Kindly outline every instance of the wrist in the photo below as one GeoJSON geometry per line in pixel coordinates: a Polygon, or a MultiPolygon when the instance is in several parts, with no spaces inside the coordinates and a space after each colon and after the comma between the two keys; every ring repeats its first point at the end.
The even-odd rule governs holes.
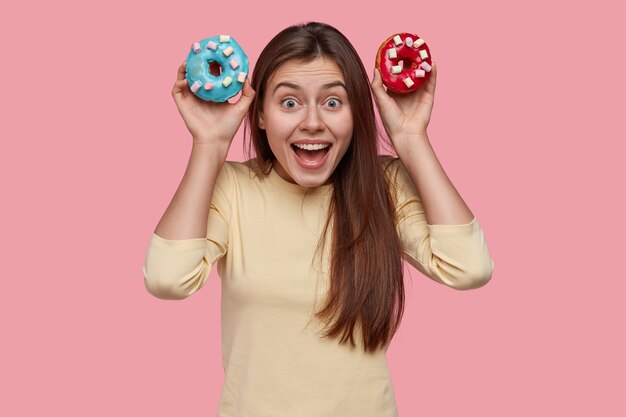
{"type": "Polygon", "coordinates": [[[393,139],[397,138],[398,141],[405,142],[413,142],[417,140],[422,140],[429,141],[428,135],[426,130],[417,130],[419,131],[404,132],[395,135],[393,139]]]}
{"type": "Polygon", "coordinates": [[[196,154],[203,155],[204,158],[208,158],[213,159],[217,161],[222,161],[226,159],[230,145],[229,143],[225,143],[220,141],[196,141],[195,137],[192,146],[192,154],[196,154]]]}
{"type": "Polygon", "coordinates": [[[392,142],[397,153],[399,154],[409,149],[409,150],[415,147],[416,144],[425,143],[423,142],[429,143],[429,138],[427,132],[414,132],[412,133],[405,133],[392,137],[392,142]]]}

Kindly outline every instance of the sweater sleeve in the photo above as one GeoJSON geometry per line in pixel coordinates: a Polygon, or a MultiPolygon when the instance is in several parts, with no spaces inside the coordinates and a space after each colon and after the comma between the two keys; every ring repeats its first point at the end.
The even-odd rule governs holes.
{"type": "Polygon", "coordinates": [[[442,225],[432,225],[427,222],[421,199],[406,170],[398,159],[393,159],[386,168],[390,176],[392,193],[395,198],[398,229],[404,259],[422,273],[435,281],[459,290],[478,288],[486,284],[491,278],[495,266],[486,243],[483,231],[475,217],[468,224],[442,225]]]}
{"type": "Polygon", "coordinates": [[[214,190],[207,223],[207,238],[182,239],[178,240],[166,239],[152,233],[145,258],[143,269],[144,283],[146,290],[157,298],[174,300],[183,299],[198,291],[206,282],[210,274],[212,265],[226,254],[229,242],[229,235],[230,205],[229,196],[233,185],[231,167],[226,162],[220,173],[214,190]]]}

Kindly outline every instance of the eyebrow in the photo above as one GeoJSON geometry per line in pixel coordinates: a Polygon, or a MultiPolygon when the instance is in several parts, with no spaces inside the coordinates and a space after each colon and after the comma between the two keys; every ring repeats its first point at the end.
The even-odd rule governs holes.
{"type": "MultiPolygon", "coordinates": [[[[274,87],[272,94],[276,94],[275,93],[280,87],[284,87],[291,88],[297,90],[302,90],[302,87],[294,83],[288,82],[281,82],[274,87]]],[[[339,81],[333,81],[322,86],[323,89],[328,89],[339,86],[343,88],[347,93],[347,88],[343,82],[339,81]]]]}

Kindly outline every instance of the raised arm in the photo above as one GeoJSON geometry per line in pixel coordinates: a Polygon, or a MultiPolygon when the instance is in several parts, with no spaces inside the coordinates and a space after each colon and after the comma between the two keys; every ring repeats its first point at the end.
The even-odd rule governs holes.
{"type": "Polygon", "coordinates": [[[188,239],[206,237],[208,213],[216,180],[225,161],[231,143],[254,97],[255,93],[246,79],[240,100],[236,103],[216,103],[203,101],[194,95],[188,87],[185,77],[185,63],[179,67],[177,79],[172,91],[173,98],[193,140],[192,150],[186,170],[181,182],[170,203],[156,227],[154,234],[167,239],[188,239]]]}
{"type": "Polygon", "coordinates": [[[227,204],[222,194],[216,195],[216,186],[226,159],[229,147],[254,97],[254,92],[246,78],[241,98],[235,103],[216,103],[203,101],[195,96],[188,87],[185,77],[185,63],[179,68],[172,94],[178,109],[193,139],[192,149],[186,170],[178,188],[156,227],[149,245],[143,269],[145,286],[148,292],[159,298],[168,299],[183,299],[204,285],[214,261],[226,253],[227,224],[218,204],[211,204],[216,200],[222,200],[222,210],[227,204]]]}
{"type": "Polygon", "coordinates": [[[418,90],[409,94],[397,94],[385,90],[379,73],[375,70],[372,89],[379,108],[384,127],[387,132],[402,163],[406,169],[421,198],[429,224],[465,224],[470,222],[474,217],[472,213],[446,174],[430,144],[427,129],[430,119],[433,106],[437,74],[437,65],[433,63],[431,76],[426,84],[418,90]]]}
{"type": "Polygon", "coordinates": [[[385,129],[393,144],[402,165],[396,171],[400,189],[399,226],[406,259],[418,269],[435,280],[457,289],[469,289],[482,286],[490,279],[494,265],[485,242],[483,232],[474,216],[448,177],[433,150],[428,137],[427,130],[434,102],[437,68],[433,62],[431,77],[422,88],[410,94],[396,94],[384,89],[379,72],[374,70],[372,89],[385,129]]]}

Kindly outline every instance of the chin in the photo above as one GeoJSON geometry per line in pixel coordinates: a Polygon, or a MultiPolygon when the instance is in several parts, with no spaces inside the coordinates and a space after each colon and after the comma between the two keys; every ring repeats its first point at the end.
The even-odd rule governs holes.
{"type": "Polygon", "coordinates": [[[312,188],[318,187],[324,185],[328,183],[331,174],[323,173],[293,173],[296,175],[291,175],[294,181],[299,185],[303,187],[312,188]]]}

